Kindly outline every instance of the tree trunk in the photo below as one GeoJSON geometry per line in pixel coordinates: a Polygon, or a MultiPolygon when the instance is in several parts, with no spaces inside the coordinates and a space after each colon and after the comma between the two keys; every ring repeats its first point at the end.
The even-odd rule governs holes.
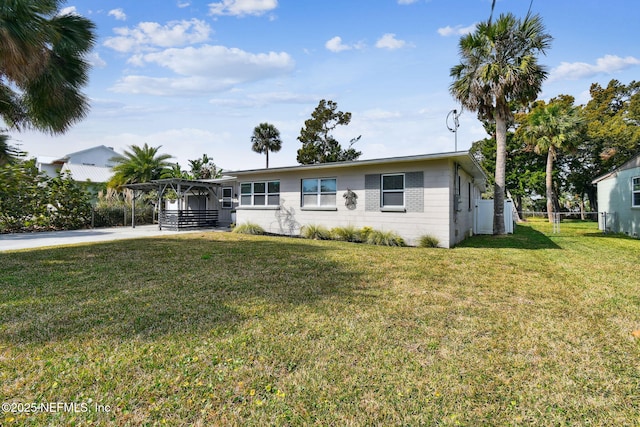
{"type": "Polygon", "coordinates": [[[553,221],[554,206],[553,199],[553,161],[555,153],[555,149],[553,145],[549,147],[546,165],[546,204],[547,208],[548,220],[551,224],[553,221]]]}
{"type": "Polygon", "coordinates": [[[493,230],[493,235],[505,235],[504,212],[505,182],[506,166],[506,133],[507,127],[506,118],[498,111],[496,111],[496,143],[497,141],[495,180],[494,189],[494,207],[493,230]]]}
{"type": "Polygon", "coordinates": [[[597,194],[596,187],[594,186],[588,186],[586,190],[587,197],[589,201],[590,211],[593,212],[598,212],[597,194]]]}

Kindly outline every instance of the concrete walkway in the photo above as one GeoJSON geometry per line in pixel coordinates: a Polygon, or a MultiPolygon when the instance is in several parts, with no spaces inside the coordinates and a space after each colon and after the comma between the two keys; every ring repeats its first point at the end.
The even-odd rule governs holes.
{"type": "Polygon", "coordinates": [[[66,245],[84,243],[88,243],[128,239],[143,238],[155,236],[166,236],[174,234],[181,234],[193,232],[214,231],[228,231],[228,228],[193,229],[177,231],[163,230],[158,230],[158,225],[141,225],[134,228],[130,227],[124,227],[89,229],[64,231],[24,233],[0,234],[0,252],[27,249],[66,245]]]}

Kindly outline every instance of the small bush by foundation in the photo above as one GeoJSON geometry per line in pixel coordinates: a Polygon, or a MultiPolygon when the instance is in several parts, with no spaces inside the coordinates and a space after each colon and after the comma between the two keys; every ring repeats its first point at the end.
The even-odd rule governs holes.
{"type": "Polygon", "coordinates": [[[384,231],[372,230],[368,235],[366,242],[368,244],[383,246],[406,246],[404,239],[397,234],[391,231],[384,231]]]}
{"type": "Polygon", "coordinates": [[[336,227],[331,229],[331,237],[335,240],[351,242],[355,242],[357,243],[362,242],[361,232],[352,225],[344,227],[336,227]]]}
{"type": "Polygon", "coordinates": [[[310,224],[302,227],[301,232],[301,236],[308,239],[319,240],[331,240],[331,233],[324,226],[318,225],[310,224]]]}
{"type": "Polygon", "coordinates": [[[437,248],[439,245],[439,239],[433,236],[429,235],[424,235],[419,238],[419,242],[418,245],[419,247],[428,248],[437,248]]]}
{"type": "Polygon", "coordinates": [[[265,230],[259,225],[254,223],[246,223],[235,226],[231,232],[242,234],[261,235],[265,234],[265,230]]]}

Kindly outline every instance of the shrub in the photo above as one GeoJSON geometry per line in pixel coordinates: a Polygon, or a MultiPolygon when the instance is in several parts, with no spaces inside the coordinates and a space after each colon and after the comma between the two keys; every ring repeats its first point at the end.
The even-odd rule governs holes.
{"type": "Polygon", "coordinates": [[[331,234],[324,226],[318,225],[309,224],[302,227],[301,231],[301,235],[306,238],[316,240],[327,240],[331,239],[331,234]]]}
{"type": "Polygon", "coordinates": [[[373,228],[366,226],[362,228],[361,228],[359,232],[360,238],[362,242],[366,242],[368,239],[368,238],[372,231],[373,233],[373,228]]]}
{"type": "Polygon", "coordinates": [[[265,234],[265,230],[259,225],[254,223],[246,223],[235,226],[231,232],[242,234],[261,235],[265,234]]]}
{"type": "Polygon", "coordinates": [[[387,246],[406,246],[404,239],[397,234],[391,231],[384,231],[372,230],[368,235],[366,243],[374,245],[387,246]]]}
{"type": "Polygon", "coordinates": [[[359,230],[357,230],[354,226],[350,225],[345,227],[336,227],[331,230],[331,237],[336,240],[351,242],[362,242],[361,234],[359,230]]]}
{"type": "Polygon", "coordinates": [[[420,247],[427,248],[437,248],[439,244],[439,239],[433,236],[429,235],[424,235],[419,238],[419,242],[418,246],[420,247]]]}

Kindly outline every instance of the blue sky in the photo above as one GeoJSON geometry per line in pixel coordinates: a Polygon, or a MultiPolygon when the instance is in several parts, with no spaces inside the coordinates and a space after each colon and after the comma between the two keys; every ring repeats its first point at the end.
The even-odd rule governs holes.
{"type": "MultiPolygon", "coordinates": [[[[265,157],[251,151],[250,137],[255,126],[262,122],[272,123],[281,131],[283,150],[270,154],[270,166],[295,165],[299,131],[321,99],[334,100],[341,111],[352,112],[352,123],[335,131],[335,136],[346,146],[351,138],[363,135],[355,147],[363,152],[361,159],[454,151],[454,135],[446,129],[446,116],[454,108],[460,109],[448,92],[451,67],[458,63],[458,38],[490,15],[491,0],[134,0],[77,0],[67,2],[64,10],[88,17],[97,24],[98,40],[90,61],[94,64],[86,91],[93,105],[89,116],[65,135],[54,137],[34,132],[12,133],[12,139],[31,155],[57,156],[103,144],[121,151],[133,144],[159,146],[185,168],[188,160],[208,153],[219,167],[228,170],[264,167],[265,157]]],[[[640,2],[625,0],[533,0],[532,10],[542,16],[545,26],[554,39],[550,50],[540,60],[550,71],[539,98],[546,99],[565,93],[575,96],[578,103],[587,103],[590,84],[596,82],[605,85],[614,78],[624,83],[640,79],[640,49],[637,32],[640,2]]],[[[474,113],[464,111],[460,118],[458,150],[467,150],[473,141],[486,137],[474,113]]],[[[531,0],[497,0],[495,15],[508,11],[524,18],[531,0]]]]}

